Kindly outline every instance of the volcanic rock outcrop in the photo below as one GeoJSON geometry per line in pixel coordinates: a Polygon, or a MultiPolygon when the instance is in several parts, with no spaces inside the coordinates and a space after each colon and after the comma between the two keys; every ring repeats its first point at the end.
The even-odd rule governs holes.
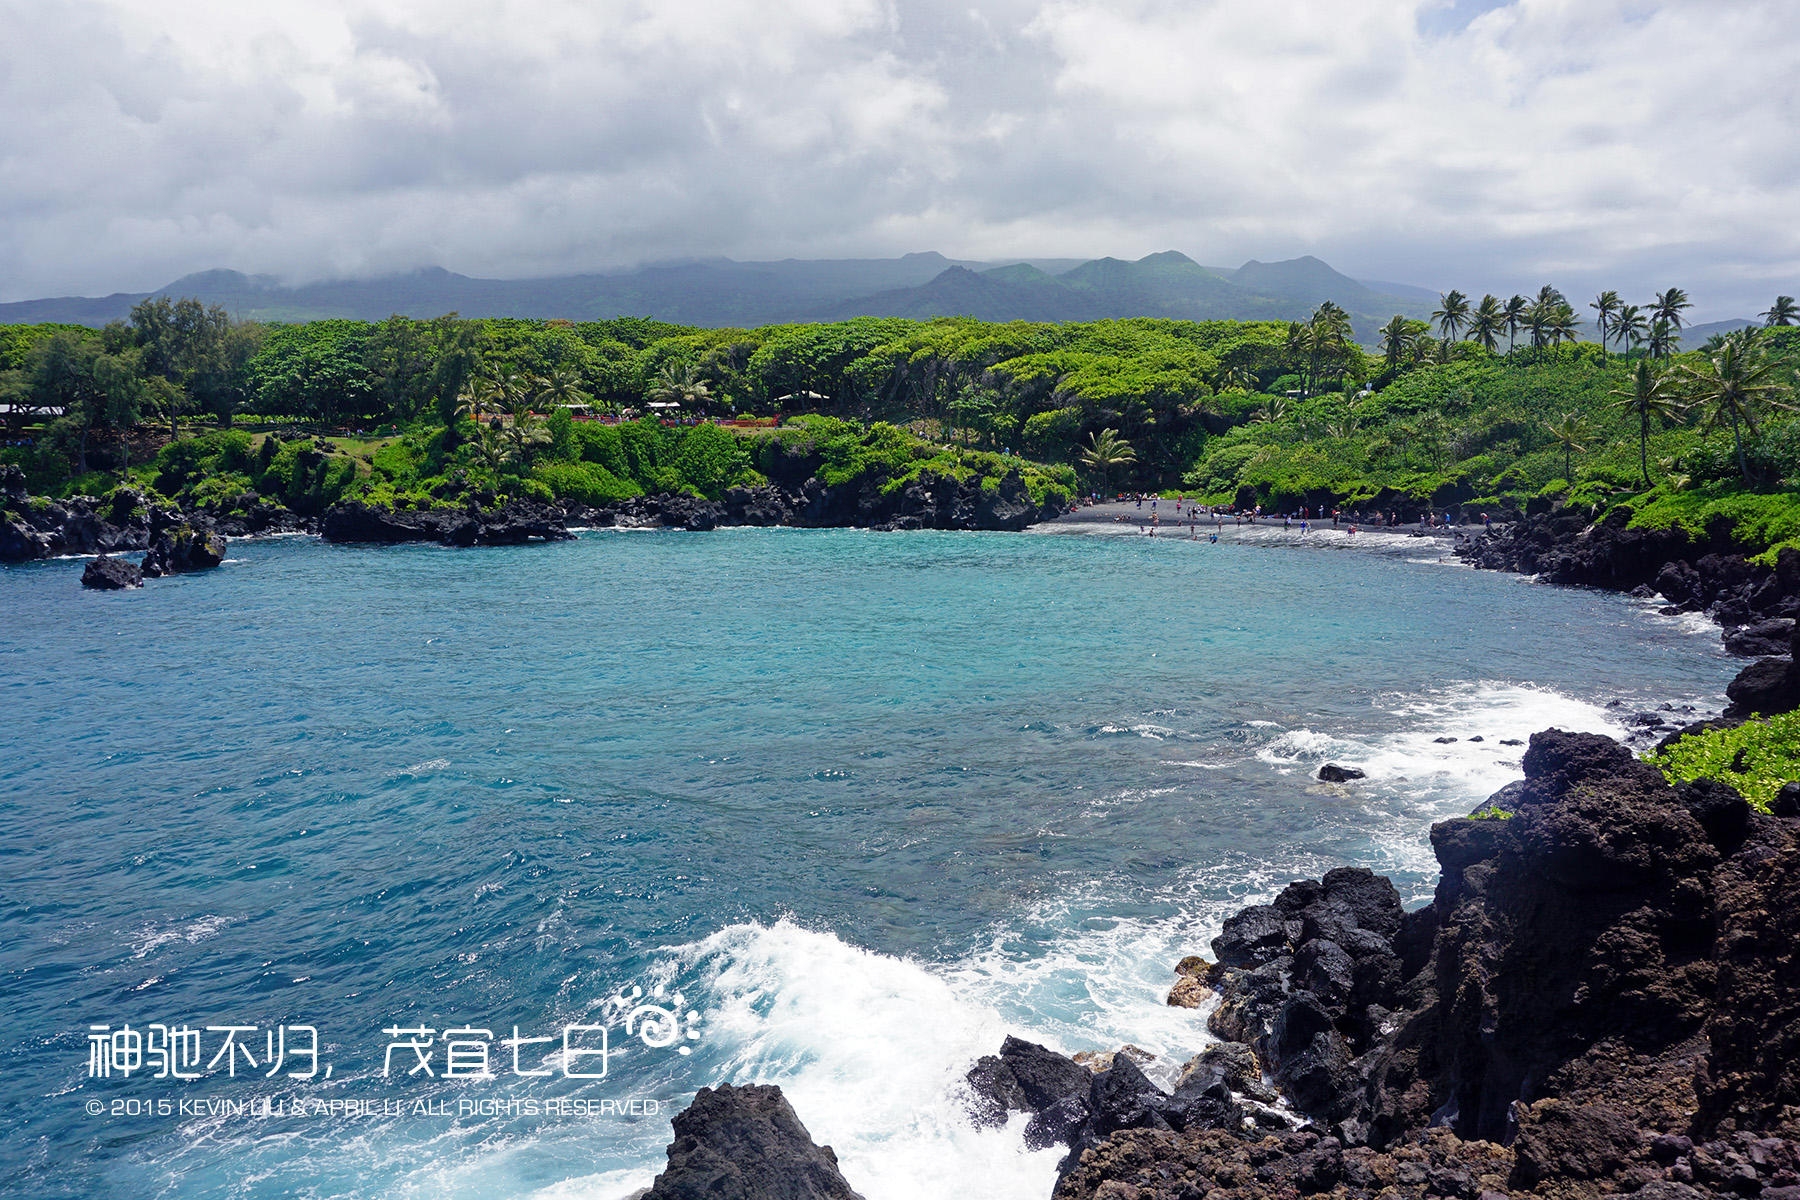
{"type": "Polygon", "coordinates": [[[1198,1197],[1538,1195],[1559,1200],[1629,1194],[1653,1200],[1709,1194],[1800,1200],[1800,1095],[1800,787],[1770,815],[1755,813],[1735,791],[1712,780],[1676,788],[1610,738],[1551,730],[1532,736],[1524,775],[1482,809],[1514,814],[1443,821],[1431,833],[1442,875],[1431,904],[1407,914],[1389,881],[1352,867],[1288,886],[1272,903],[1243,910],[1224,924],[1206,980],[1221,996],[1208,1028],[1226,1042],[1194,1062],[1172,1097],[1115,1057],[1109,1079],[1037,1113],[1032,1125],[1068,1145],[1057,1200],[1194,1200],[1198,1197]],[[1272,1109],[1252,1094],[1267,1077],[1289,1109],[1272,1109]],[[1285,1110],[1300,1129],[1276,1128],[1285,1110]]]}
{"type": "Polygon", "coordinates": [[[845,1181],[831,1147],[816,1145],[777,1086],[724,1084],[714,1088],[700,1088],[689,1108],[673,1118],[674,1140],[667,1149],[668,1165],[645,1195],[646,1200],[863,1200],[845,1181]]]}

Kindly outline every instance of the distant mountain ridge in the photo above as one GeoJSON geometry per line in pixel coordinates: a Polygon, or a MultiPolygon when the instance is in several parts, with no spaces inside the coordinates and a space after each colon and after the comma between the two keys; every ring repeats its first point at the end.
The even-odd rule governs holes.
{"type": "Polygon", "coordinates": [[[1394,314],[1428,315],[1432,293],[1406,286],[1407,296],[1384,292],[1348,277],[1310,256],[1278,263],[1249,262],[1232,271],[1205,268],[1179,252],[1167,251],[1135,260],[1018,259],[1002,263],[951,260],[933,251],[896,258],[751,262],[715,259],[654,266],[614,275],[593,274],[522,280],[478,279],[434,267],[388,277],[286,286],[273,278],[217,269],[186,276],[155,292],[0,303],[0,323],[66,322],[93,325],[127,317],[131,306],[151,296],[195,297],[251,319],[297,321],[337,317],[376,320],[395,314],[424,318],[454,311],[466,317],[602,319],[620,316],[645,316],[706,328],[870,316],[929,317],[965,315],[992,321],[1046,321],[1136,317],[1301,320],[1327,298],[1351,311],[1360,338],[1394,314]]]}
{"type": "Polygon", "coordinates": [[[806,315],[818,321],[860,316],[930,317],[965,315],[987,320],[1085,320],[1125,317],[1157,317],[1196,320],[1304,320],[1325,300],[1333,300],[1350,312],[1357,336],[1365,341],[1393,314],[1426,317],[1435,303],[1375,291],[1311,256],[1279,263],[1250,262],[1228,273],[1205,267],[1172,250],[1129,262],[1111,258],[1091,260],[1055,276],[1030,267],[1008,266],[977,271],[962,265],[948,268],[925,284],[822,305],[806,315]]]}

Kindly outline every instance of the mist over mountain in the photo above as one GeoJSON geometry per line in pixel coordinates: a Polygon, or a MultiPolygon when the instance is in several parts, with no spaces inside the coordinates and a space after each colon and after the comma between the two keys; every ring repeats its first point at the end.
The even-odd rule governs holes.
{"type": "Polygon", "coordinates": [[[952,260],[932,251],[898,258],[740,262],[721,258],[647,267],[629,272],[515,280],[479,279],[434,267],[381,278],[284,285],[274,278],[219,269],[188,275],[155,292],[43,299],[0,304],[0,323],[65,322],[96,325],[127,317],[131,306],[150,296],[198,297],[243,317],[276,321],[302,321],[337,317],[376,320],[395,314],[424,318],[454,311],[466,317],[599,319],[638,315],[702,327],[748,327],[781,322],[875,316],[909,317],[970,316],[992,321],[1047,321],[1137,317],[1301,320],[1327,298],[1349,310],[1360,337],[1395,313],[1423,317],[1436,301],[1435,293],[1402,285],[1373,286],[1348,278],[1312,256],[1277,263],[1249,262],[1234,270],[1209,269],[1171,250],[1135,260],[1032,259],[998,263],[952,260]]]}

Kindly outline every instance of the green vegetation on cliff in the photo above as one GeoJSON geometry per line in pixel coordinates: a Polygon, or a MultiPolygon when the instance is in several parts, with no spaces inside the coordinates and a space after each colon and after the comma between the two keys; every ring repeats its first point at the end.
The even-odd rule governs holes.
{"type": "Polygon", "coordinates": [[[1767,812],[1774,798],[1787,781],[1800,779],[1800,713],[1789,713],[1762,720],[1752,720],[1731,729],[1709,731],[1683,737],[1662,752],[1645,757],[1672,783],[1689,782],[1703,778],[1714,778],[1734,787],[1760,811],[1767,812]]]}

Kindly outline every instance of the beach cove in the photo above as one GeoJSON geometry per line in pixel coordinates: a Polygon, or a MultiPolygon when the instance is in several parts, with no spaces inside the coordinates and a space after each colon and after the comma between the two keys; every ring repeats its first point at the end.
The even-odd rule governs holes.
{"type": "MultiPolygon", "coordinates": [[[[581,1122],[512,1116],[253,1128],[200,1118],[112,1127],[85,1116],[88,1024],[179,1020],[320,1026],[340,1066],[321,1094],[446,1102],[535,1094],[674,1101],[718,1080],[778,1082],[867,1197],[949,1195],[974,1172],[998,1195],[1047,1196],[1057,1156],[1023,1153],[1015,1132],[972,1130],[947,1098],[948,1085],[1012,1031],[1073,1051],[1133,1043],[1180,1061],[1208,1040],[1192,1012],[1163,1005],[1174,961],[1204,946],[1229,912],[1342,862],[1372,865],[1421,902],[1436,878],[1425,831],[1518,776],[1516,741],[1550,725],[1625,734],[1624,716],[1666,704],[1716,712],[1735,669],[1710,626],[1619,595],[1557,589],[1441,563],[1443,544],[1385,533],[1355,554],[1297,553],[1268,525],[1219,542],[1069,536],[1052,524],[1022,535],[727,528],[703,536],[605,529],[547,546],[462,550],[234,540],[225,566],[135,593],[84,593],[69,560],[6,569],[5,683],[17,714],[7,731],[4,819],[20,896],[10,907],[12,1101],[29,1114],[7,1143],[28,1194],[143,1194],[181,1179],[181,1194],[626,1195],[660,1169],[668,1117],[581,1122]],[[683,988],[704,1028],[686,1056],[641,1046],[614,1059],[606,1083],[380,1079],[384,1026],[459,1022],[541,1034],[603,1011],[620,989],[683,988]],[[1369,779],[1341,789],[1311,779],[1325,760],[1363,763],[1369,779]]],[[[204,1080],[184,1091],[247,1099],[272,1083],[204,1080]]],[[[108,1097],[157,1098],[168,1081],[107,1080],[108,1097]]]]}

